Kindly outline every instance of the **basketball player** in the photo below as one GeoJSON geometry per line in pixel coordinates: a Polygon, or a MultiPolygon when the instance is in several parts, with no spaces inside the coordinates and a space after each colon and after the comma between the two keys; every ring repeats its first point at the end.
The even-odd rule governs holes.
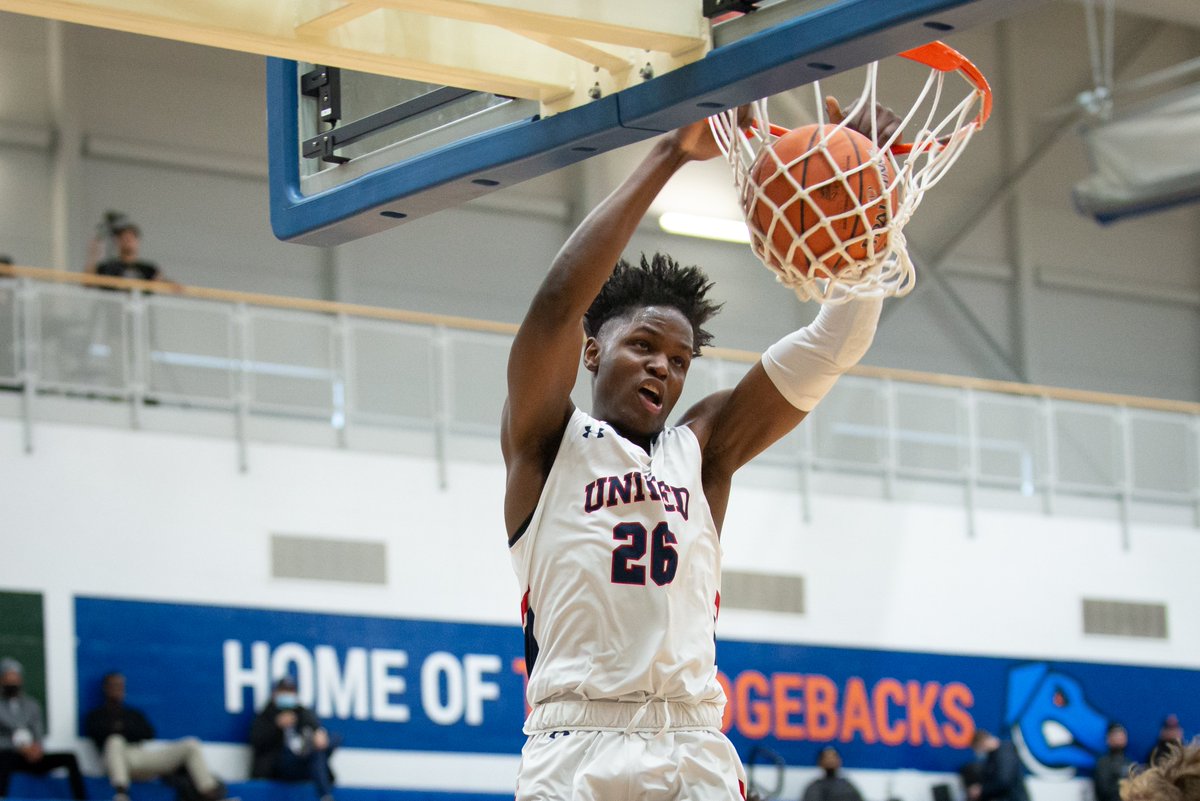
{"type": "Polygon", "coordinates": [[[824,307],[814,322],[774,344],[733,390],[715,393],[685,412],[674,428],[667,425],[692,361],[712,336],[702,327],[720,308],[707,297],[711,285],[703,273],[660,254],[635,265],[617,261],[654,197],[681,165],[719,155],[705,121],[661,137],[635,172],[585,219],[560,251],[534,298],[512,346],[501,436],[507,475],[504,512],[512,560],[522,589],[530,706],[516,799],[675,799],[727,801],[744,797],[744,775],[735,750],[720,730],[725,697],[716,679],[714,636],[719,602],[721,530],[734,471],[795,427],[871,344],[881,306],[877,299],[824,307]],[[591,415],[570,401],[584,334],[583,362],[593,379],[591,415]]]}

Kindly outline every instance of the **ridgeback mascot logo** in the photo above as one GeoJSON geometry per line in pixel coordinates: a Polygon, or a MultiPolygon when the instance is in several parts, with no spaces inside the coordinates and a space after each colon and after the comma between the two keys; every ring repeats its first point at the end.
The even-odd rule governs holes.
{"type": "Polygon", "coordinates": [[[1005,723],[1010,729],[1013,742],[1027,768],[1036,775],[1048,778],[1070,779],[1080,770],[1092,768],[1098,755],[1106,751],[1105,734],[1108,721],[1106,716],[1088,703],[1081,684],[1073,677],[1053,669],[1046,663],[1036,663],[1014,668],[1009,675],[1005,723]]]}

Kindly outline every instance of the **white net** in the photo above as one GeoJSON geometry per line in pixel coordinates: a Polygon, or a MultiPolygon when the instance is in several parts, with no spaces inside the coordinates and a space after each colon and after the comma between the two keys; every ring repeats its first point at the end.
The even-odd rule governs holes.
{"type": "Polygon", "coordinates": [[[820,81],[814,83],[818,124],[791,131],[770,124],[766,99],[751,104],[752,125],[739,129],[737,109],[709,118],[713,133],[730,164],[755,255],[804,301],[841,302],[857,297],[907,295],[916,279],[903,231],[924,195],[954,164],[991,109],[987,82],[972,65],[947,46],[936,43],[900,55],[930,67],[929,75],[894,133],[883,137],[888,122],[876,96],[877,62],[867,66],[863,90],[838,123],[827,119],[820,81]],[[946,75],[961,71],[969,91],[959,100],[947,99],[946,75]]]}

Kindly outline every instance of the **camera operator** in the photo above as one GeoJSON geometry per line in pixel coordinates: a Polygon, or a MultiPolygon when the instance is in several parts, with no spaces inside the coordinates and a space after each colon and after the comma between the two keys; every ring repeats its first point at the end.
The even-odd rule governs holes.
{"type": "Polygon", "coordinates": [[[88,259],[85,272],[91,274],[146,280],[150,281],[163,280],[162,274],[157,264],[139,258],[141,230],[124,215],[117,212],[108,212],[105,216],[105,222],[100,225],[96,235],[89,244],[88,259]],[[100,260],[107,240],[115,247],[116,253],[100,260]]]}

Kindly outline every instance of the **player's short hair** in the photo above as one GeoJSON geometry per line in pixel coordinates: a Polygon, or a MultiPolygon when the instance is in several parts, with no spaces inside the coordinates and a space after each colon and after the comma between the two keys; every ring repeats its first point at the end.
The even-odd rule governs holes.
{"type": "Polygon", "coordinates": [[[638,265],[634,265],[623,259],[619,261],[612,274],[585,314],[584,325],[586,334],[591,337],[597,336],[605,322],[633,310],[650,306],[670,306],[680,311],[693,327],[693,355],[700,356],[700,348],[711,343],[713,335],[701,326],[721,310],[722,304],[707,299],[706,295],[713,285],[704,272],[695,266],[680,266],[676,260],[666,254],[656,253],[649,259],[643,254],[638,265]]]}
{"type": "Polygon", "coordinates": [[[1171,744],[1165,747],[1165,753],[1154,766],[1135,774],[1121,785],[1120,794],[1122,801],[1193,801],[1200,797],[1200,743],[1186,746],[1171,744]]]}
{"type": "Polygon", "coordinates": [[[988,730],[981,728],[977,728],[972,736],[971,745],[972,748],[977,748],[983,744],[983,742],[989,738],[991,734],[988,730]]]}

